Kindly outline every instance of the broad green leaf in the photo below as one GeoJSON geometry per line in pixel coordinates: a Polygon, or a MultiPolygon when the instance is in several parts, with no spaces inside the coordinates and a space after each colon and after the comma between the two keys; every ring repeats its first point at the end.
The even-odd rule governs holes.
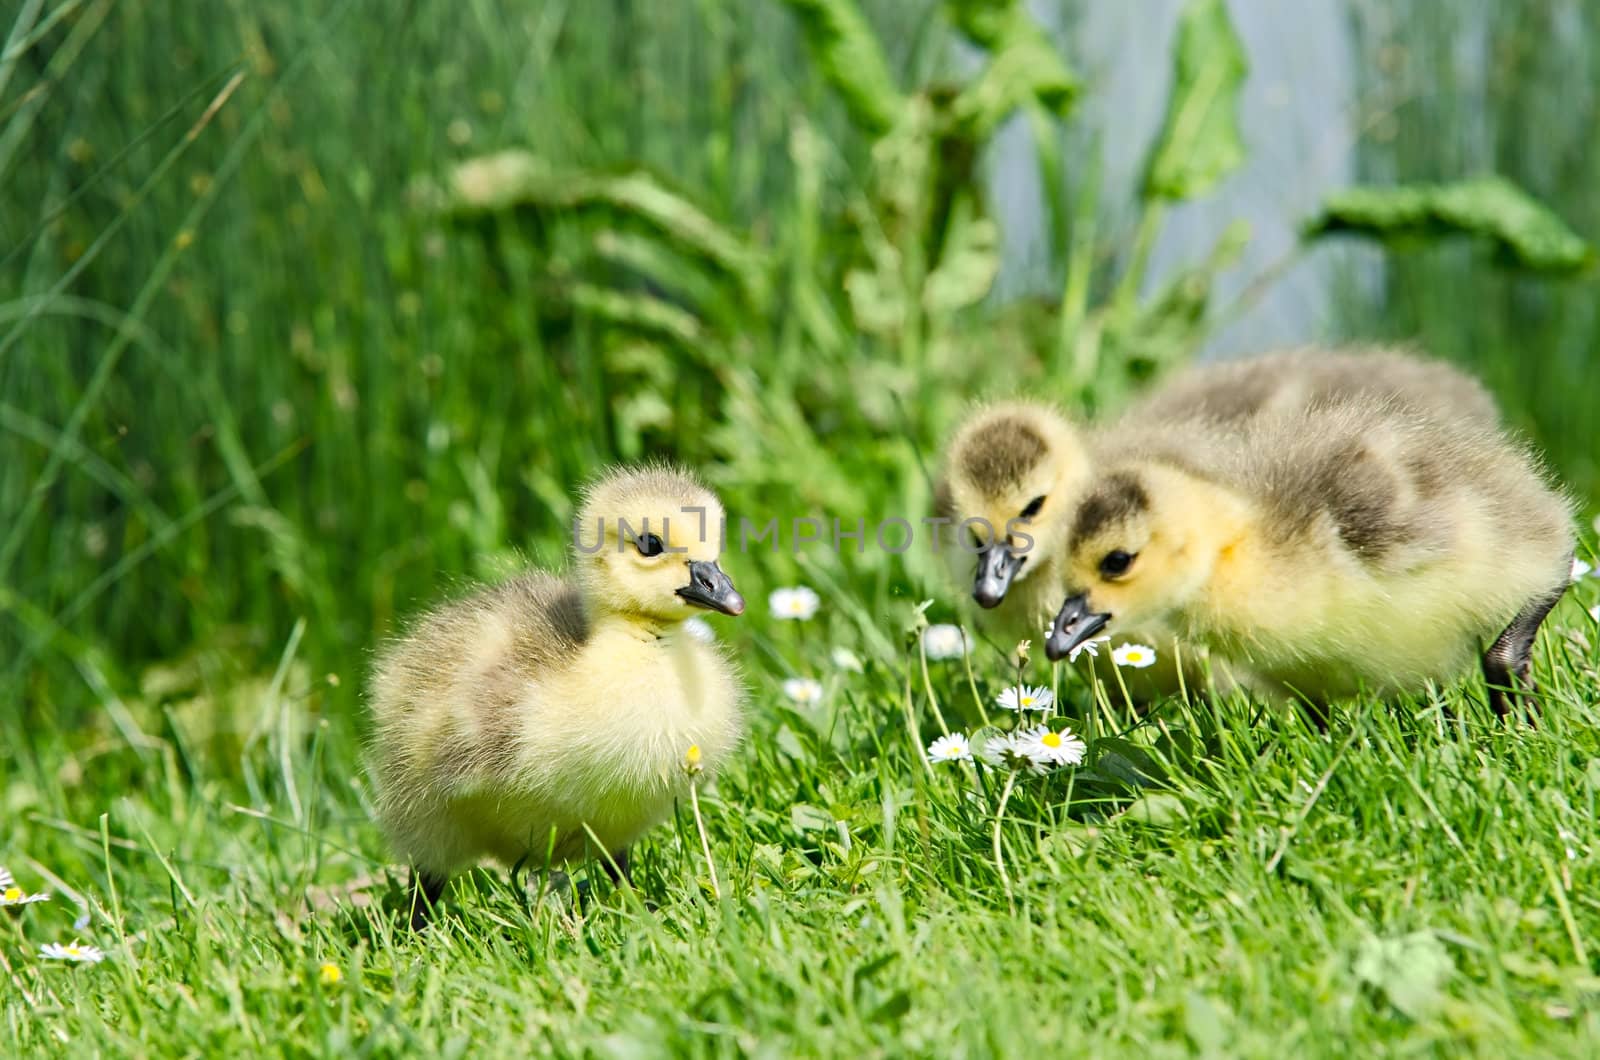
{"type": "Polygon", "coordinates": [[[1362,945],[1354,961],[1353,971],[1361,981],[1382,993],[1398,1011],[1415,1020],[1423,1018],[1436,1010],[1442,999],[1442,987],[1454,970],[1454,963],[1449,953],[1433,932],[1422,930],[1397,938],[1368,938],[1362,945]]]}
{"type": "Polygon", "coordinates": [[[988,136],[1018,108],[1034,101],[1058,115],[1066,113],[1079,90],[1078,82],[1043,29],[1020,4],[1014,4],[998,15],[986,11],[957,22],[991,53],[987,66],[955,99],[952,112],[974,137],[988,136]]]}
{"type": "Polygon", "coordinates": [[[1567,271],[1581,268],[1593,261],[1593,249],[1559,217],[1508,180],[1495,175],[1450,184],[1379,187],[1359,186],[1337,191],[1326,198],[1322,211],[1306,230],[1309,238],[1336,233],[1356,233],[1385,239],[1428,238],[1455,233],[1491,238],[1509,258],[1525,268],[1549,271],[1567,271]]]}
{"type": "Polygon", "coordinates": [[[1247,57],[1228,16],[1224,0],[1189,0],[1180,15],[1174,65],[1174,85],[1169,101],[1163,130],[1151,156],[1147,171],[1145,193],[1148,198],[1175,201],[1189,200],[1204,194],[1244,162],[1245,152],[1238,124],[1237,112],[1240,89],[1248,73],[1247,57]]]}
{"type": "Polygon", "coordinates": [[[922,294],[922,305],[931,313],[951,313],[977,303],[987,295],[1000,268],[999,233],[995,224],[987,218],[971,218],[959,212],[952,221],[939,264],[926,279],[922,294]]]}
{"type": "Polygon", "coordinates": [[[875,133],[882,133],[894,125],[904,101],[890,74],[885,57],[878,41],[854,0],[782,0],[800,21],[809,51],[826,79],[841,96],[854,119],[875,133]]]}
{"type": "Polygon", "coordinates": [[[1175,794],[1158,792],[1145,795],[1131,803],[1121,815],[1131,821],[1156,827],[1172,827],[1188,819],[1190,815],[1187,805],[1181,797],[1175,794]]]}
{"type": "Polygon", "coordinates": [[[763,256],[685,197],[666,188],[652,176],[639,171],[612,176],[588,171],[558,172],[543,159],[519,148],[467,160],[454,168],[444,189],[421,186],[416,193],[424,205],[449,215],[470,215],[523,207],[552,211],[607,209],[632,216],[661,231],[682,247],[749,283],[765,275],[763,256]]]}

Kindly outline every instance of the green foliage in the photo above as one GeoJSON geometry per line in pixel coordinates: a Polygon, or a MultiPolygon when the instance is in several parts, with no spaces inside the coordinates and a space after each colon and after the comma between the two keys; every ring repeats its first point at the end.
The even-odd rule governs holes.
{"type": "MultiPolygon", "coordinates": [[[[560,566],[574,489],[609,460],[668,458],[702,468],[738,517],[920,518],[943,433],[974,397],[1032,390],[1098,410],[1193,354],[1215,323],[1213,289],[1247,234],[1235,228],[1192,271],[1147,282],[1146,257],[1173,193],[1151,190],[1133,249],[1102,215],[1094,156],[1059,149],[1078,88],[1071,66],[1020,3],[412,3],[402,20],[376,0],[212,6],[27,1],[10,11],[0,77],[0,547],[1,862],[55,901],[0,913],[0,1054],[467,1053],[493,1042],[560,1055],[921,1054],[1432,1051],[1579,1053],[1597,1033],[1588,814],[1598,784],[1591,581],[1557,612],[1537,664],[1550,701],[1540,730],[1496,729],[1466,685],[1393,710],[1353,706],[1330,739],[1238,701],[1170,702],[1141,718],[1070,671],[1044,672],[1092,749],[1086,767],[1019,785],[998,825],[1018,912],[1009,914],[992,850],[998,791],[920,757],[938,711],[969,729],[1013,673],[999,645],[923,673],[901,634],[911,612],[962,618],[936,555],[750,549],[727,564],[753,608],[716,629],[745,666],[754,731],[738,764],[704,800],[724,897],[712,897],[692,822],[679,819],[641,844],[636,894],[599,880],[581,916],[563,893],[538,905],[489,871],[459,880],[439,928],[419,939],[398,930],[402,883],[373,827],[361,760],[360,694],[372,645],[433,599],[532,563],[560,566]],[[990,294],[1004,243],[978,165],[1000,121],[1027,119],[1053,197],[1061,296],[997,304],[990,294]],[[802,578],[824,592],[824,612],[802,630],[762,613],[767,589],[802,578]],[[77,932],[114,953],[95,969],[45,965],[36,946],[77,932]],[[965,84],[936,76],[955,31],[987,53],[965,84]],[[1425,931],[1446,948],[1454,971],[1436,976],[1425,952],[1368,948],[1425,931]],[[820,708],[785,704],[779,682],[794,674],[824,682],[820,708]],[[834,647],[865,660],[864,673],[837,668],[834,647]]],[[[1186,9],[1171,113],[1156,158],[1185,194],[1203,192],[1231,167],[1237,46],[1219,4],[1186,9]]],[[[1495,371],[1529,374],[1520,339],[1475,321],[1495,371]]],[[[1586,422],[1555,453],[1566,470],[1591,458],[1586,422]]],[[[1585,390],[1565,384],[1557,415],[1589,419],[1585,390]]],[[[1470,313],[1453,281],[1429,319],[1470,313]]]]}
{"type": "Polygon", "coordinates": [[[1593,250],[1561,218],[1504,178],[1491,176],[1451,184],[1347,188],[1329,196],[1307,232],[1313,238],[1329,234],[1355,233],[1390,240],[1418,240],[1442,235],[1462,234],[1491,239],[1513,263],[1529,269],[1560,272],[1583,268],[1594,261],[1593,250]]]}
{"type": "Polygon", "coordinates": [[[1244,162],[1246,154],[1238,123],[1238,96],[1249,70],[1245,52],[1229,18],[1224,0],[1188,0],[1180,14],[1171,93],[1162,130],[1147,164],[1145,195],[1170,202],[1202,197],[1244,162]]]}
{"type": "Polygon", "coordinates": [[[819,70],[845,102],[855,120],[870,131],[881,133],[891,129],[899,120],[904,102],[896,86],[879,43],[854,0],[781,0],[801,22],[810,50],[819,70]]]}

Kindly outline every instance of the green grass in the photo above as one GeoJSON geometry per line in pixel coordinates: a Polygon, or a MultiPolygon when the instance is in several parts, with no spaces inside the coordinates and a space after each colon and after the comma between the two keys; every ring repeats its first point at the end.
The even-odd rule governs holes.
{"type": "MultiPolygon", "coordinates": [[[[19,6],[39,32],[0,89],[0,862],[54,901],[0,912],[0,1055],[471,1053],[869,1055],[1511,1053],[1588,1056],[1600,1024],[1595,818],[1600,582],[1589,580],[1554,615],[1537,656],[1549,699],[1540,729],[1495,726],[1473,681],[1414,704],[1350,704],[1324,736],[1244,702],[1166,703],[1144,721],[1036,660],[1031,677],[1059,683],[1066,717],[1094,737],[1088,768],[1017,784],[998,834],[1011,897],[994,853],[998,778],[921,764],[937,715],[971,726],[979,712],[963,666],[934,663],[926,685],[905,633],[923,600],[933,621],[966,618],[936,556],[804,551],[729,556],[727,566],[755,607],[717,630],[737,648],[751,693],[752,739],[703,804],[722,895],[715,896],[688,812],[641,844],[633,893],[600,882],[581,917],[563,894],[535,907],[496,870],[458,880],[438,925],[420,938],[400,929],[401,880],[373,824],[360,759],[360,692],[372,647],[407,615],[460,584],[529,563],[560,564],[571,491],[606,461],[664,455],[703,469],[738,517],[919,518],[938,441],[971,395],[1051,384],[1061,314],[1051,305],[971,306],[897,330],[860,328],[843,286],[884,238],[933,254],[914,183],[870,149],[776,2],[412,3],[175,5],[49,0],[19,6]],[[748,288],[623,211],[545,211],[451,223],[416,207],[409,189],[467,157],[515,145],[584,171],[654,171],[765,269],[748,288]],[[805,625],[774,622],[760,605],[770,588],[802,581],[823,593],[824,611],[805,625]],[[77,935],[111,952],[105,964],[71,969],[37,959],[38,946],[77,935]],[[823,678],[828,693],[816,711],[788,707],[779,684],[796,673],[823,678]],[[833,667],[835,646],[867,660],[862,675],[833,667]],[[617,301],[575,301],[574,276],[617,301]]],[[[1590,275],[1564,286],[1502,277],[1482,255],[1447,247],[1407,260],[1390,282],[1415,298],[1349,306],[1351,334],[1403,330],[1411,306],[1441,353],[1477,365],[1581,498],[1597,486],[1588,407],[1594,369],[1590,275]]],[[[936,4],[866,4],[903,86],[952,68],[936,4]]],[[[1059,218],[1089,308],[1119,289],[1127,246],[1074,191],[1059,218]]],[[[1518,174],[1592,238],[1599,231],[1591,180],[1518,174]]],[[[1109,354],[1105,372],[1062,398],[1092,408],[1116,402],[1128,379],[1109,354]]],[[[1012,676],[1000,644],[975,655],[973,682],[986,701],[1012,676]]],[[[1397,177],[1441,180],[1466,167],[1446,157],[1396,161],[1397,177]]],[[[1547,96],[1509,93],[1492,100],[1502,127],[1547,96]]],[[[1593,130],[1590,100],[1539,120],[1593,130]]],[[[1425,110],[1401,118],[1445,124],[1481,116],[1425,110]]],[[[958,178],[953,214],[982,204],[958,178]]],[[[1067,246],[1045,287],[1064,289],[1067,246]]]]}

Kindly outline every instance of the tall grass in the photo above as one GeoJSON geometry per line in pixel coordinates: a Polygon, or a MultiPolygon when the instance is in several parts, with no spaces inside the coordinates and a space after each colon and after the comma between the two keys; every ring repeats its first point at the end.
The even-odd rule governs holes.
{"type": "MultiPolygon", "coordinates": [[[[1582,233],[1600,232],[1600,159],[1592,145],[1600,113],[1600,9],[1581,0],[1507,4],[1353,3],[1350,8],[1360,44],[1358,70],[1369,109],[1381,116],[1357,150],[1364,178],[1385,182],[1438,180],[1475,172],[1502,172],[1553,205],[1582,233]]],[[[1548,450],[1559,473],[1590,506],[1600,489],[1600,449],[1589,395],[1600,393],[1600,281],[1593,270],[1565,283],[1530,280],[1502,269],[1481,247],[1446,245],[1391,256],[1375,295],[1349,297],[1342,326],[1359,333],[1419,339],[1427,346],[1472,368],[1500,395],[1510,416],[1548,450]]]]}

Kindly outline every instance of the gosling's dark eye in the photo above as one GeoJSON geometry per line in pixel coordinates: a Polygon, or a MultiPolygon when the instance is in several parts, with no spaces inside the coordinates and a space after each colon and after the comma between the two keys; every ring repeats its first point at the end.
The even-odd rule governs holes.
{"type": "Polygon", "coordinates": [[[647,533],[636,539],[636,547],[641,555],[647,557],[654,557],[665,551],[664,543],[660,537],[653,533],[647,533]]]}
{"type": "Polygon", "coordinates": [[[1021,518],[1030,519],[1037,515],[1041,511],[1046,499],[1043,494],[1032,499],[1024,508],[1020,514],[1021,518]]]}
{"type": "Polygon", "coordinates": [[[1135,559],[1135,555],[1123,550],[1118,549],[1107,553],[1099,563],[1099,569],[1102,575],[1109,577],[1121,576],[1127,572],[1135,559]]]}

